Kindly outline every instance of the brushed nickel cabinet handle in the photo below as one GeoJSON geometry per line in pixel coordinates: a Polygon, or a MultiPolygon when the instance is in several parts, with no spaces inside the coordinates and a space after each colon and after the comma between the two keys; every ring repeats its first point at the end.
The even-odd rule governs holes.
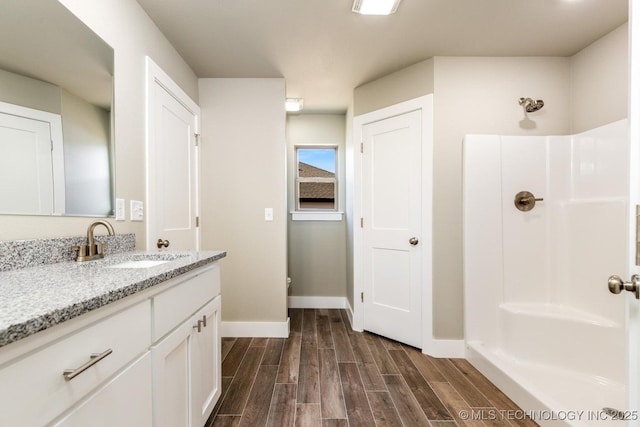
{"type": "Polygon", "coordinates": [[[202,320],[198,320],[197,325],[195,325],[194,324],[193,329],[197,329],[197,332],[201,332],[202,328],[203,321],[202,320]]]}
{"type": "Polygon", "coordinates": [[[75,369],[69,369],[63,371],[63,375],[66,381],[70,381],[92,366],[96,364],[103,359],[113,353],[111,348],[105,351],[105,352],[97,354],[90,354],[90,360],[81,366],[75,369]]]}
{"type": "Polygon", "coordinates": [[[207,322],[206,315],[203,315],[202,317],[202,321],[203,327],[206,327],[207,326],[207,322]]]}

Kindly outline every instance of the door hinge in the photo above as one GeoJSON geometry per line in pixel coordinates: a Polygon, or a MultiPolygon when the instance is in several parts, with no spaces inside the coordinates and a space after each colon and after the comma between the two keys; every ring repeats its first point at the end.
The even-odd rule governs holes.
{"type": "Polygon", "coordinates": [[[360,226],[362,229],[364,225],[364,221],[362,217],[360,219],[360,226]]]}
{"type": "Polygon", "coordinates": [[[200,226],[199,221],[199,216],[196,216],[195,221],[195,226],[198,227],[200,226]]]}
{"type": "Polygon", "coordinates": [[[53,140],[50,140],[50,145],[52,153],[54,150],[54,144],[53,140]]]}
{"type": "Polygon", "coordinates": [[[200,142],[200,136],[202,136],[198,133],[194,133],[195,139],[195,145],[196,147],[199,146],[200,142]]]}
{"type": "Polygon", "coordinates": [[[364,150],[363,143],[364,142],[361,142],[360,145],[360,152],[363,153],[363,148],[364,150]]]}
{"type": "Polygon", "coordinates": [[[364,300],[364,292],[361,292],[361,301],[363,304],[364,300]]]}
{"type": "Polygon", "coordinates": [[[635,224],[636,228],[636,256],[635,258],[637,267],[638,266],[640,266],[640,205],[636,205],[636,220],[635,224]]]}

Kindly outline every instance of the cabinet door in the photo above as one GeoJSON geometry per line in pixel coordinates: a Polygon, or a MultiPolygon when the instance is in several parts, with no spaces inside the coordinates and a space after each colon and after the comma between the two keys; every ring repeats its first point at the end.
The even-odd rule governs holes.
{"type": "Polygon", "coordinates": [[[204,426],[215,405],[221,393],[221,375],[220,320],[221,297],[217,296],[195,315],[194,323],[201,322],[200,333],[197,328],[192,330],[191,349],[191,400],[192,427],[199,427],[204,426]],[[207,321],[202,322],[203,318],[207,321]]]}
{"type": "Polygon", "coordinates": [[[164,427],[189,426],[190,407],[189,400],[189,368],[189,348],[192,335],[192,325],[189,319],[183,323],[165,338],[151,348],[154,381],[153,386],[153,413],[154,427],[164,427]]]}
{"type": "Polygon", "coordinates": [[[64,427],[83,427],[90,426],[94,427],[133,426],[140,427],[151,426],[152,402],[151,390],[149,386],[151,382],[151,366],[150,355],[148,352],[98,390],[85,401],[72,410],[61,420],[53,425],[64,427]]]}

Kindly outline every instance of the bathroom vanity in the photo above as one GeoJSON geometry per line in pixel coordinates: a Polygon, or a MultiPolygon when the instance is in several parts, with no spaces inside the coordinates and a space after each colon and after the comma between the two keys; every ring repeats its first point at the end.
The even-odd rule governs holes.
{"type": "Polygon", "coordinates": [[[203,427],[221,393],[220,326],[220,274],[218,262],[226,252],[132,252],[110,255],[101,260],[79,263],[70,261],[0,272],[0,426],[85,426],[89,425],[182,426],[203,427]]]}

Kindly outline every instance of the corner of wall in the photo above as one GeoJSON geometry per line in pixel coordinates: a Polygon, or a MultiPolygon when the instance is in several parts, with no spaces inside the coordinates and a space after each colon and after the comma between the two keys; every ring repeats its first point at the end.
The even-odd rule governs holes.
{"type": "Polygon", "coordinates": [[[628,64],[629,34],[628,23],[625,23],[578,52],[570,58],[570,120],[571,124],[570,133],[580,133],[628,117],[628,64]]]}

